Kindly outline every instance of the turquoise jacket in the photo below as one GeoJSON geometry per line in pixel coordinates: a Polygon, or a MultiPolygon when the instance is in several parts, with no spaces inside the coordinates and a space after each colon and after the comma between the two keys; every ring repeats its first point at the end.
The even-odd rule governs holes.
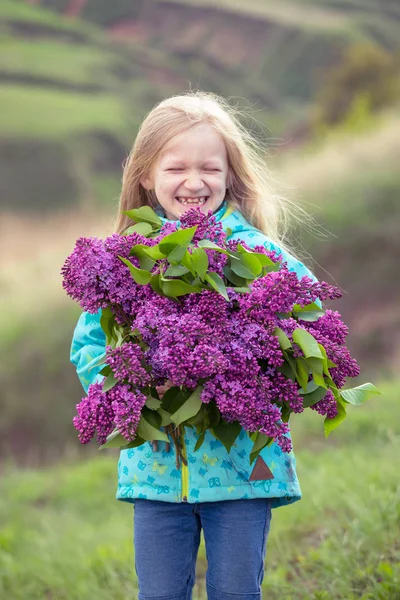
{"type": "MultiPolygon", "coordinates": [[[[197,441],[195,429],[185,427],[183,452],[187,459],[187,464],[176,470],[174,445],[171,437],[170,450],[166,452],[166,443],[158,441],[158,451],[153,451],[151,443],[147,442],[134,449],[121,450],[118,466],[118,480],[116,499],[133,503],[136,498],[140,498],[172,502],[187,502],[191,503],[234,499],[271,498],[273,508],[288,504],[301,499],[301,492],[296,472],[296,461],[293,452],[285,455],[277,444],[264,448],[260,455],[270,469],[269,479],[249,480],[255,463],[250,466],[249,456],[253,443],[243,429],[229,453],[209,431],[200,449],[193,451],[197,441]]],[[[91,383],[102,378],[99,374],[101,366],[95,364],[105,353],[105,336],[99,324],[100,313],[94,315],[84,312],[79,318],[73,337],[70,360],[76,367],[77,373],[86,392],[91,383]]],[[[231,239],[241,239],[251,247],[262,245],[268,249],[277,251],[288,264],[290,270],[295,271],[299,277],[306,275],[316,279],[303,264],[272,242],[261,232],[248,223],[240,212],[235,211],[224,203],[214,216],[222,222],[224,229],[232,229],[231,239]]]]}

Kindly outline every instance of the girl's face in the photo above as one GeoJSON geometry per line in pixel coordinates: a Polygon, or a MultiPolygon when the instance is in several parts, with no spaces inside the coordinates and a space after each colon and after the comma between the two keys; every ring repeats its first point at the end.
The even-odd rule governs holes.
{"type": "Polygon", "coordinates": [[[167,218],[173,220],[180,219],[181,215],[192,207],[200,207],[202,212],[215,211],[222,203],[225,197],[229,170],[226,148],[219,134],[207,123],[197,125],[186,131],[173,137],[165,146],[158,160],[154,166],[151,175],[142,179],[141,183],[147,190],[154,190],[157,198],[164,211],[167,218]]]}

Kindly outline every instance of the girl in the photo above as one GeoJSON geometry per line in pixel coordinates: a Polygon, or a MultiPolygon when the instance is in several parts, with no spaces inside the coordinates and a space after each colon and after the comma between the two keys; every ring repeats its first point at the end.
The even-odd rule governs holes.
{"type": "MultiPolygon", "coordinates": [[[[134,528],[135,562],[139,588],[139,600],[186,600],[191,599],[201,528],[204,534],[208,568],[206,576],[207,593],[210,600],[260,600],[264,570],[264,560],[272,509],[301,499],[293,453],[284,455],[277,444],[264,448],[254,467],[250,467],[249,456],[253,443],[243,430],[229,453],[209,431],[200,449],[194,452],[197,436],[194,429],[186,428],[180,436],[185,463],[179,471],[176,467],[173,443],[160,442],[154,447],[149,441],[134,449],[121,450],[119,463],[117,499],[134,504],[134,528]]],[[[266,248],[277,252],[299,276],[307,275],[315,279],[307,268],[287,252],[282,241],[286,215],[282,202],[272,195],[268,187],[264,163],[250,134],[243,128],[226,102],[211,93],[191,92],[164,100],[151,111],[143,122],[124,170],[117,231],[121,232],[132,223],[121,211],[145,205],[152,206],[165,221],[178,220],[190,207],[197,206],[205,213],[211,210],[224,228],[231,230],[230,238],[243,240],[252,247],[263,244],[266,248]]],[[[85,389],[100,377],[98,359],[105,354],[105,337],[99,323],[100,316],[83,313],[78,321],[71,348],[71,360],[85,389]]]]}

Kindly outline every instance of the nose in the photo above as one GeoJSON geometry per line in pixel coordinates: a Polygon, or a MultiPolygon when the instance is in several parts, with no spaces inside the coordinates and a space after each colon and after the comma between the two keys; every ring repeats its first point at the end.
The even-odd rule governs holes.
{"type": "Polygon", "coordinates": [[[186,180],[184,185],[188,190],[195,191],[202,189],[204,187],[204,183],[199,172],[198,171],[194,171],[189,173],[186,180]]]}

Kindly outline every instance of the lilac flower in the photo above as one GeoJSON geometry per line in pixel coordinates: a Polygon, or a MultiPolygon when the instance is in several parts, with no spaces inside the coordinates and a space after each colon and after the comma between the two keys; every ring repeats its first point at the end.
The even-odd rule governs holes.
{"type": "Polygon", "coordinates": [[[146,401],[146,396],[138,390],[132,390],[129,386],[117,384],[112,389],[107,392],[115,416],[114,417],[115,424],[122,436],[126,438],[128,441],[133,440],[136,434],[137,426],[139,422],[142,409],[146,401]]]}
{"type": "Polygon", "coordinates": [[[223,229],[222,223],[217,221],[211,210],[206,216],[201,212],[200,208],[193,207],[181,216],[181,224],[182,228],[189,228],[197,225],[197,229],[193,241],[195,243],[201,240],[206,239],[210,240],[221,246],[224,244],[226,238],[226,234],[223,229]]]}
{"type": "Polygon", "coordinates": [[[112,409],[109,396],[102,391],[102,383],[95,383],[89,386],[88,395],[76,406],[78,415],[73,418],[73,423],[78,432],[78,436],[82,444],[88,444],[97,432],[97,441],[100,445],[105,443],[107,437],[114,428],[113,422],[114,412],[112,409]]]}
{"type": "MultiPolygon", "coordinates": [[[[336,365],[329,370],[334,383],[340,389],[348,378],[359,375],[359,366],[351,356],[345,344],[348,331],[338,312],[328,310],[317,320],[312,322],[282,317],[285,313],[291,313],[294,305],[306,306],[318,299],[322,301],[340,297],[341,290],[324,282],[315,282],[307,276],[300,278],[283,263],[279,270],[258,278],[250,286],[250,294],[241,294],[228,287],[228,301],[214,290],[207,289],[175,299],[159,295],[148,285],[138,285],[129,275],[129,270],[117,256],[129,257],[131,246],[139,243],[150,246],[158,243],[166,235],[177,230],[177,223],[168,223],[163,226],[159,235],[151,239],[135,234],[127,236],[112,235],[103,241],[96,238],[81,238],[63,266],[64,288],[86,311],[95,312],[100,308],[112,307],[117,322],[131,335],[117,348],[106,347],[106,360],[118,383],[104,394],[100,383],[90,386],[88,395],[77,407],[78,413],[74,420],[81,442],[86,443],[97,434],[98,443],[103,443],[115,426],[128,441],[134,438],[149,386],[162,385],[168,380],[174,385],[191,390],[202,385],[201,400],[206,404],[214,400],[223,419],[228,422],[238,421],[247,432],[259,431],[273,438],[285,453],[291,451],[289,427],[282,419],[282,410],[300,413],[304,410],[299,384],[280,372],[286,357],[274,332],[280,326],[291,342],[290,352],[294,358],[303,356],[302,348],[293,342],[294,330],[301,328],[310,333],[325,349],[329,360],[336,365]]],[[[182,216],[181,228],[198,226],[189,253],[203,239],[211,240],[223,248],[236,252],[240,243],[249,249],[244,242],[228,241],[221,225],[210,212],[206,217],[194,207],[182,216]]],[[[329,419],[337,414],[336,400],[329,389],[324,398],[311,408],[329,419]]],[[[228,256],[206,248],[210,270],[222,276],[228,256]]],[[[267,255],[274,263],[282,260],[277,254],[259,246],[254,250],[267,255]]],[[[139,266],[138,258],[130,257],[133,264],[139,266]]],[[[160,261],[153,269],[160,269],[160,261]]]]}
{"type": "Polygon", "coordinates": [[[134,386],[143,387],[150,384],[151,378],[149,374],[143,366],[144,360],[144,355],[142,349],[137,344],[131,343],[126,343],[121,346],[114,349],[108,346],[106,349],[106,363],[112,368],[115,378],[121,381],[125,380],[134,386]]]}
{"type": "Polygon", "coordinates": [[[320,415],[325,416],[329,419],[334,418],[338,413],[337,404],[332,391],[328,389],[323,399],[318,402],[311,407],[314,411],[318,412],[320,415]]]}

